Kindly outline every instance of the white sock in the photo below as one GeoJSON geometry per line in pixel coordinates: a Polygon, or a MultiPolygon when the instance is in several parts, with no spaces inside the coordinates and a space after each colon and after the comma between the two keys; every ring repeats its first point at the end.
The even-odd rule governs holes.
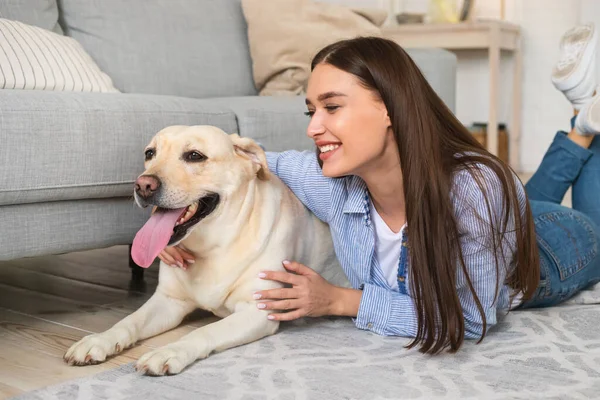
{"type": "Polygon", "coordinates": [[[600,134],[600,95],[596,95],[580,109],[575,122],[575,130],[580,134],[586,136],[600,134]]]}

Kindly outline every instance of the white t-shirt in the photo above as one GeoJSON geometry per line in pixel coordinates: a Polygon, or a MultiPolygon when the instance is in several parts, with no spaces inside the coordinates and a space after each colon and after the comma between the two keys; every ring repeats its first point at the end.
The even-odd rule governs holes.
{"type": "MultiPolygon", "coordinates": [[[[376,257],[386,279],[392,289],[398,291],[398,273],[399,261],[402,249],[402,238],[403,232],[407,226],[406,222],[402,227],[398,233],[393,232],[377,212],[371,201],[370,206],[370,211],[372,218],[372,222],[375,228],[376,257]]],[[[510,305],[510,309],[514,309],[521,305],[523,296],[521,292],[515,297],[510,305]]]]}
{"type": "Polygon", "coordinates": [[[398,233],[393,232],[377,212],[371,201],[370,207],[370,211],[372,218],[372,222],[375,229],[376,254],[377,260],[389,285],[394,290],[398,290],[398,271],[400,255],[402,250],[402,238],[403,232],[407,226],[404,224],[398,233]]]}

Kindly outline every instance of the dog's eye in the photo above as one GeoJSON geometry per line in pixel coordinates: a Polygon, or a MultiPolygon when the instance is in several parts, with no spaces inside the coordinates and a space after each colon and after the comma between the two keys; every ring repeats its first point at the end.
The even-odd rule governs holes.
{"type": "Polygon", "coordinates": [[[155,150],[153,149],[147,149],[145,152],[145,160],[147,161],[153,158],[155,154],[155,150]]]}
{"type": "Polygon", "coordinates": [[[200,153],[196,151],[191,151],[184,154],[184,158],[186,161],[193,162],[198,162],[206,160],[207,157],[200,153]]]}

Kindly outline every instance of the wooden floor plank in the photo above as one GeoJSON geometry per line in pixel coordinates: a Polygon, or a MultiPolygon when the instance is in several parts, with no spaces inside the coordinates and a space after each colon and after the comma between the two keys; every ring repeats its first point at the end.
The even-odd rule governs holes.
{"type": "MultiPolygon", "coordinates": [[[[82,330],[85,334],[94,333],[99,333],[111,328],[115,324],[133,312],[127,309],[114,309],[106,306],[84,305],[70,300],[0,284],[0,307],[35,317],[44,320],[64,325],[70,328],[82,330]]],[[[153,348],[158,347],[176,340],[195,329],[218,319],[209,313],[198,311],[182,322],[182,328],[139,342],[153,348]]]]}
{"type": "Polygon", "coordinates": [[[125,301],[131,298],[147,298],[148,295],[121,289],[117,289],[93,283],[88,283],[52,275],[41,273],[37,271],[24,269],[8,263],[0,266],[0,282],[11,286],[74,300],[97,305],[109,304],[121,301],[125,301]]]}
{"type": "Polygon", "coordinates": [[[129,314],[129,311],[117,310],[106,307],[37,292],[0,284],[0,307],[15,311],[90,332],[99,332],[104,331],[129,314]]]}
{"type": "MultiPolygon", "coordinates": [[[[111,288],[129,291],[133,289],[130,282],[131,272],[128,262],[128,246],[115,246],[110,248],[104,249],[50,256],[29,258],[0,262],[0,269],[6,265],[65,278],[86,283],[91,283],[111,288]]],[[[157,284],[159,267],[157,261],[144,271],[144,275],[147,292],[153,292],[157,284]]]]}
{"type": "Polygon", "coordinates": [[[112,369],[124,364],[136,361],[140,356],[151,350],[175,341],[197,328],[193,326],[184,325],[166,333],[146,340],[101,364],[82,367],[70,366],[65,363],[62,358],[67,349],[75,342],[87,334],[86,332],[0,308],[0,398],[5,398],[46,386],[112,369]]]}
{"type": "Polygon", "coordinates": [[[0,399],[7,399],[18,395],[23,393],[23,390],[18,389],[12,386],[10,386],[1,382],[0,383],[0,399]]]}
{"type": "Polygon", "coordinates": [[[102,364],[92,366],[80,367],[69,366],[61,359],[70,345],[85,335],[82,331],[55,324],[0,308],[0,383],[3,396],[13,395],[17,392],[24,392],[63,381],[93,374],[114,368],[120,365],[134,361],[147,351],[148,347],[140,346],[125,350],[121,355],[111,358],[102,364]]]}

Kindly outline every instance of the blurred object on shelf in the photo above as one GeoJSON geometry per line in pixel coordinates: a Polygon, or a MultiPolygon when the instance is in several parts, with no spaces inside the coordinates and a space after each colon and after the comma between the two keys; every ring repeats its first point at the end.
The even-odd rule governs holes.
{"type": "Polygon", "coordinates": [[[475,3],[475,0],[429,0],[428,12],[424,20],[429,23],[454,23],[463,22],[471,19],[475,3]]]}
{"type": "Polygon", "coordinates": [[[425,18],[425,14],[424,14],[401,13],[396,15],[396,19],[399,24],[412,24],[423,23],[425,18]]]}
{"type": "Polygon", "coordinates": [[[458,5],[458,0],[429,0],[428,14],[426,20],[429,23],[455,23],[459,22],[458,5]]]}
{"type": "Polygon", "coordinates": [[[460,21],[465,21],[470,20],[473,14],[473,12],[475,4],[475,0],[463,0],[461,9],[459,17],[460,21]]]}

